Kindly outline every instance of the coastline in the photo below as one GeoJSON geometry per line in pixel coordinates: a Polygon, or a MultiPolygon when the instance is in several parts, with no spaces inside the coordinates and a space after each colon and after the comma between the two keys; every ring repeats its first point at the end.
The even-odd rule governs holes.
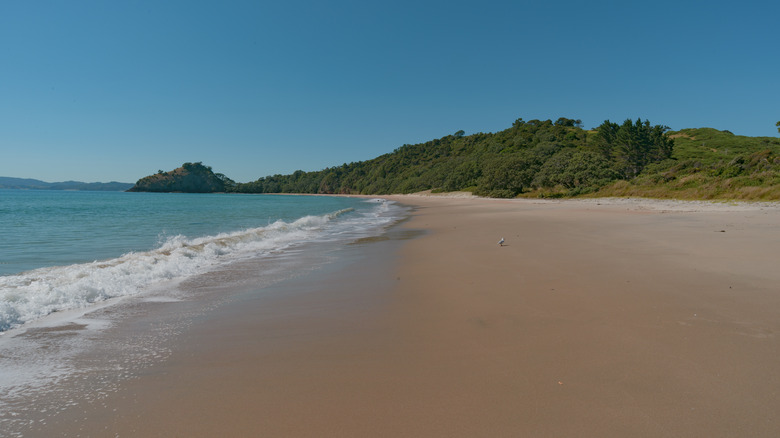
{"type": "Polygon", "coordinates": [[[585,202],[475,199],[453,197],[385,196],[415,208],[411,219],[392,231],[391,239],[364,243],[346,265],[283,282],[223,308],[188,329],[169,359],[94,405],[74,408],[32,436],[116,436],[513,436],[776,436],[780,431],[778,419],[780,304],[777,269],[780,209],[772,205],[735,206],[669,202],[589,200],[585,202]],[[506,247],[495,244],[504,236],[506,247]]]}

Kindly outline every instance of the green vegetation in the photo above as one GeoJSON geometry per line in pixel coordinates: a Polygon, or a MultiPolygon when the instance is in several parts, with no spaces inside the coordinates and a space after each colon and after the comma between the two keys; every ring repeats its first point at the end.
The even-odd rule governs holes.
{"type": "Polygon", "coordinates": [[[219,173],[215,174],[210,166],[204,166],[201,162],[193,163],[186,162],[182,167],[169,172],[160,171],[156,174],[142,178],[128,191],[135,192],[177,192],[200,193],[224,192],[231,191],[236,184],[224,175],[219,173]]]}
{"type": "Polygon", "coordinates": [[[608,120],[598,127],[595,145],[604,157],[610,161],[616,170],[620,172],[626,180],[638,176],[648,164],[671,158],[674,141],[664,133],[670,128],[658,125],[652,127],[648,121],[643,122],[639,119],[634,123],[627,119],[621,126],[608,120]]]}
{"type": "Polygon", "coordinates": [[[601,187],[627,175],[637,174],[648,164],[668,158],[674,142],[665,133],[668,128],[650,125],[648,121],[626,121],[622,126],[606,122],[598,132],[589,132],[582,129],[580,120],[560,118],[556,122],[518,119],[511,128],[495,133],[481,133],[465,136],[463,131],[421,144],[404,145],[393,152],[367,161],[348,164],[315,172],[297,171],[290,175],[277,175],[261,178],[253,182],[236,184],[233,191],[249,193],[299,193],[376,194],[409,193],[426,190],[441,192],[466,190],[481,196],[498,197],[534,196],[569,196],[597,191],[601,187]]]}
{"type": "Polygon", "coordinates": [[[780,139],[772,137],[748,137],[735,135],[728,131],[720,131],[710,128],[682,129],[669,134],[676,141],[672,158],[649,166],[638,177],[609,184],[599,190],[598,196],[639,196],[665,198],[694,199],[780,200],[780,139]]]}
{"type": "MultiPolygon", "coordinates": [[[[249,183],[237,183],[199,163],[185,163],[183,170],[212,176],[218,183],[212,191],[250,193],[392,194],[431,190],[435,192],[468,191],[480,196],[503,197],[635,196],[690,199],[780,199],[780,139],[772,137],[746,137],[710,128],[686,129],[674,132],[661,125],[652,125],[646,120],[625,120],[621,125],[607,121],[593,130],[583,130],[581,120],[560,118],[554,122],[550,120],[516,120],[511,128],[495,133],[478,133],[466,136],[463,131],[424,143],[404,146],[369,161],[356,162],[312,172],[296,171],[291,174],[267,176],[249,183]]],[[[170,171],[145,178],[157,178],[154,191],[171,191],[170,171]]]]}

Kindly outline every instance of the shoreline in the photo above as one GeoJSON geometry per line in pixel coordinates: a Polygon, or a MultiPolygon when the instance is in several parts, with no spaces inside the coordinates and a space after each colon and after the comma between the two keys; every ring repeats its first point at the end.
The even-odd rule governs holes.
{"type": "Polygon", "coordinates": [[[776,272],[779,208],[762,206],[747,208],[639,202],[505,200],[397,195],[384,197],[414,207],[411,219],[391,231],[414,239],[399,238],[365,243],[350,264],[281,283],[211,315],[186,333],[169,360],[126,384],[95,406],[74,409],[34,435],[57,431],[62,436],[244,436],[663,436],[776,436],[780,431],[776,413],[779,409],[780,367],[777,363],[780,328],[780,273],[776,272]],[[506,247],[496,244],[504,236],[506,247]]]}
{"type": "Polygon", "coordinates": [[[453,192],[433,193],[429,191],[417,192],[419,193],[387,195],[343,195],[347,196],[374,197],[395,199],[401,202],[405,199],[469,199],[499,202],[515,202],[519,204],[565,204],[576,205],[580,204],[589,205],[623,205],[634,209],[663,211],[734,211],[780,209],[780,201],[723,200],[719,199],[707,200],[693,200],[669,198],[621,197],[586,197],[553,199],[545,198],[492,198],[480,197],[467,192],[453,192]]]}

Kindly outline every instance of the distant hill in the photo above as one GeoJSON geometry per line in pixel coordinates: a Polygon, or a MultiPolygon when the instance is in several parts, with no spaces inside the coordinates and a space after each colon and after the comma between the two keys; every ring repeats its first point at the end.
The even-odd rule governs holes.
{"type": "Polygon", "coordinates": [[[200,162],[194,163],[183,163],[182,167],[166,172],[161,171],[156,174],[139,179],[135,185],[127,191],[134,192],[172,192],[195,193],[209,193],[229,191],[235,185],[233,181],[221,174],[215,174],[210,166],[204,166],[200,162]]]}
{"type": "Polygon", "coordinates": [[[412,193],[427,190],[438,192],[467,191],[479,196],[504,197],[638,196],[662,198],[700,199],[780,200],[780,137],[749,137],[709,128],[701,128],[670,131],[667,127],[628,119],[621,124],[605,121],[601,126],[588,130],[583,129],[579,120],[561,118],[557,120],[517,120],[510,128],[494,133],[477,133],[468,136],[462,131],[423,143],[402,146],[392,152],[367,161],[355,162],[312,172],[296,171],[291,174],[266,176],[252,182],[236,184],[231,191],[247,193],[301,193],[370,194],[412,193]]]}
{"type": "Polygon", "coordinates": [[[651,125],[649,121],[627,119],[621,124],[608,121],[590,130],[583,129],[581,120],[560,118],[555,121],[517,119],[510,128],[498,132],[467,135],[462,131],[420,144],[406,144],[391,152],[366,161],[356,162],[309,172],[299,170],[287,175],[271,175],[246,183],[237,183],[199,163],[186,163],[181,169],[141,178],[132,191],[270,193],[375,194],[411,193],[429,190],[435,192],[467,191],[479,196],[494,197],[532,197],[551,198],[581,196],[639,196],[661,198],[700,199],[780,200],[780,137],[748,137],[710,128],[683,129],[675,132],[662,125],[651,125]]]}
{"type": "Polygon", "coordinates": [[[0,177],[0,189],[16,189],[39,190],[64,190],[87,191],[126,191],[134,185],[132,184],[112,181],[107,183],[94,182],[90,183],[75,181],[55,182],[51,183],[35,179],[4,177],[0,177]]]}

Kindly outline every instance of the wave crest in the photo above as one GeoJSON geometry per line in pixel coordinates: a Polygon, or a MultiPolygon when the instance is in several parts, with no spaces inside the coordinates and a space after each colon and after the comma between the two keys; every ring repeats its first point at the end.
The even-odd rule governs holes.
{"type": "Polygon", "coordinates": [[[0,332],[18,327],[25,323],[59,311],[83,308],[108,299],[136,295],[153,285],[169,281],[177,281],[206,271],[216,266],[245,258],[262,256],[283,251],[299,244],[326,236],[331,230],[326,229],[339,219],[354,210],[349,208],[318,216],[305,216],[291,222],[277,221],[266,226],[210,236],[191,238],[179,235],[168,237],[156,248],[149,251],[128,253],[113,259],[88,263],[36,269],[18,274],[0,277],[0,332]]]}

